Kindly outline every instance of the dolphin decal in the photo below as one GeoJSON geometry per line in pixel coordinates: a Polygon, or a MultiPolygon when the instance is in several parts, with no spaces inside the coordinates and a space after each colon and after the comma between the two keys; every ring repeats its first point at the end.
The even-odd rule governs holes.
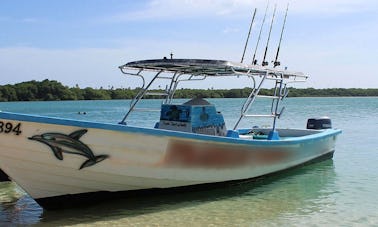
{"type": "Polygon", "coordinates": [[[106,155],[99,155],[95,156],[91,149],[85,144],[79,140],[88,130],[86,129],[82,129],[75,131],[68,135],[60,133],[46,133],[39,135],[35,135],[27,139],[38,141],[50,147],[53,153],[58,160],[63,160],[63,153],[74,154],[83,156],[88,159],[80,166],[79,170],[93,165],[104,160],[110,156],[106,155]]]}

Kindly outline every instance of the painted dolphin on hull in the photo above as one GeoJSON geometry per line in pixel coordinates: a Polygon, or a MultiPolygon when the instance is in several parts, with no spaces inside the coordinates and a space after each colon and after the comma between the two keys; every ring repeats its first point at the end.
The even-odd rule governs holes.
{"type": "Polygon", "coordinates": [[[39,135],[35,135],[27,139],[34,140],[40,142],[49,146],[57,159],[63,160],[63,153],[74,154],[83,156],[88,159],[81,165],[79,169],[91,166],[99,162],[100,162],[109,157],[108,155],[99,155],[95,156],[91,149],[85,144],[79,140],[88,130],[86,129],[81,129],[74,132],[68,135],[60,133],[46,133],[39,135]]]}

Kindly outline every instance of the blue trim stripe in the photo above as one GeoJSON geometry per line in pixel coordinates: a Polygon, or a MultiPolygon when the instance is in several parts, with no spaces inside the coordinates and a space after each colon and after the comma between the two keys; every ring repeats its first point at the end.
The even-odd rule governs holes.
{"type": "Polygon", "coordinates": [[[0,112],[0,119],[4,119],[11,120],[31,122],[50,124],[88,128],[102,129],[107,130],[141,134],[155,136],[163,136],[198,140],[212,142],[228,143],[238,145],[245,144],[243,145],[272,146],[278,146],[300,144],[300,143],[309,142],[332,136],[336,136],[342,132],[338,129],[328,129],[318,133],[301,137],[295,137],[283,140],[272,141],[256,140],[245,140],[237,138],[223,137],[181,132],[159,129],[138,127],[116,124],[92,122],[88,121],[83,121],[60,118],[15,113],[5,112],[0,112]]]}

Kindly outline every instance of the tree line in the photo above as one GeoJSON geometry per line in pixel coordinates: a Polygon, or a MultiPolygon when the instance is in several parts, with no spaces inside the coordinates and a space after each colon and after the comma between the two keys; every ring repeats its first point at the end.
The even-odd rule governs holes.
{"type": "MultiPolygon", "coordinates": [[[[0,86],[0,102],[13,101],[47,101],[70,100],[100,100],[123,99],[132,99],[140,90],[140,88],[116,88],[104,89],[102,88],[96,89],[88,87],[83,89],[78,87],[79,86],[71,87],[65,86],[58,81],[46,79],[42,81],[35,81],[35,80],[9,85],[9,84],[0,86]]],[[[359,97],[364,96],[378,96],[378,89],[344,88],[335,88],[321,89],[307,88],[303,89],[291,88],[288,97],[338,97],[345,96],[350,97],[355,96],[359,97]]],[[[186,89],[177,89],[175,96],[177,98],[190,98],[194,97],[211,98],[239,98],[248,96],[252,90],[251,88],[231,89],[186,89]]],[[[273,89],[260,89],[260,94],[265,95],[273,94],[273,89]]],[[[144,98],[159,98],[155,96],[147,96],[144,98]]],[[[155,90],[154,92],[161,92],[161,90],[155,90]]]]}

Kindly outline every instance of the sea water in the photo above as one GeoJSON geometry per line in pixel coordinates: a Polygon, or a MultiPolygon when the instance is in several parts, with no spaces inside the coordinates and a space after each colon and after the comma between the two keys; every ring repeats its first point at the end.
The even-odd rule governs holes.
{"type": "MultiPolygon", "coordinates": [[[[132,226],[276,226],[378,226],[378,141],[377,137],[378,127],[378,98],[373,97],[361,98],[287,98],[284,103],[286,109],[278,123],[278,127],[305,128],[307,118],[328,116],[332,119],[333,127],[342,129],[343,133],[338,138],[334,159],[291,170],[266,178],[251,182],[244,182],[236,185],[202,191],[191,191],[120,199],[103,202],[88,207],[49,211],[45,211],[14,183],[6,182],[0,184],[0,225],[40,225],[44,226],[79,225],[101,226],[105,225],[132,226]]],[[[111,101],[72,101],[50,102],[20,102],[0,103],[0,110],[82,120],[115,123],[120,122],[128,108],[130,100],[113,100],[111,101]]],[[[225,117],[228,128],[232,128],[238,117],[244,99],[208,99],[211,103],[215,104],[225,117]]],[[[158,112],[138,112],[131,115],[127,120],[128,125],[141,125],[145,127],[153,127],[159,116],[158,112]]],[[[272,122],[260,119],[247,119],[241,123],[240,127],[251,127],[255,125],[268,126],[272,122]]],[[[265,113],[270,111],[270,104],[265,101],[259,101],[251,112],[256,113],[265,113]]],[[[143,106],[159,108],[161,100],[146,100],[143,106]]],[[[179,103],[187,100],[178,100],[179,103]]]]}

